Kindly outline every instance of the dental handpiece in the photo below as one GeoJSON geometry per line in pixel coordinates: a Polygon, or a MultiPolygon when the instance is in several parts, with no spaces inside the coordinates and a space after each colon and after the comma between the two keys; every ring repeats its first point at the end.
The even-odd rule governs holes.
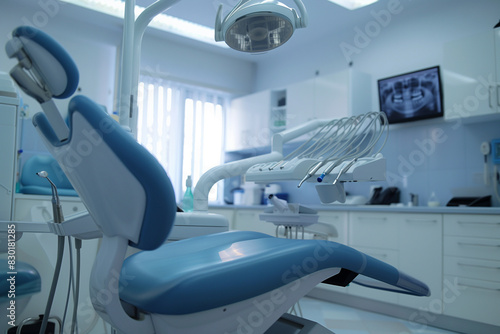
{"type": "Polygon", "coordinates": [[[60,223],[64,221],[64,219],[62,209],[59,198],[57,188],[56,186],[48,176],[48,173],[45,171],[41,171],[36,173],[36,175],[42,178],[45,178],[50,183],[52,191],[52,199],[53,219],[54,223],[60,223]]]}
{"type": "Polygon", "coordinates": [[[337,161],[331,163],[329,167],[327,167],[323,173],[317,178],[317,182],[321,183],[326,175],[327,175],[336,167],[341,164],[342,161],[341,160],[337,160],[337,161]]]}
{"type": "Polygon", "coordinates": [[[320,161],[310,169],[304,178],[302,179],[297,187],[300,188],[304,182],[315,174],[324,163],[323,161],[320,161]]]}
{"type": "Polygon", "coordinates": [[[343,167],[339,172],[336,178],[333,183],[335,185],[339,180],[341,176],[342,175],[349,170],[352,166],[358,159],[359,158],[356,158],[354,159],[343,167]]]}

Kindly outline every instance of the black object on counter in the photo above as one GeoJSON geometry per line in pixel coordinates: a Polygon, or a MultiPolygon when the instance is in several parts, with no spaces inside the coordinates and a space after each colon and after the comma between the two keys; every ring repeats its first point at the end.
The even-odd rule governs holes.
{"type": "Polygon", "coordinates": [[[450,200],[447,204],[446,206],[455,207],[461,206],[476,207],[492,207],[491,196],[484,196],[482,197],[455,197],[450,200]]]}

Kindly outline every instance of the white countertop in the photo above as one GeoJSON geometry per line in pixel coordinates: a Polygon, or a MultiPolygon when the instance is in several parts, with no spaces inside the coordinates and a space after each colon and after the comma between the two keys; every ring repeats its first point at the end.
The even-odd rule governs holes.
{"type": "MultiPolygon", "coordinates": [[[[496,214],[500,215],[500,207],[469,207],[463,206],[457,207],[437,206],[439,207],[417,206],[380,205],[355,205],[333,204],[331,205],[303,205],[312,209],[320,211],[340,211],[363,212],[389,212],[412,213],[424,213],[447,214],[496,214]]],[[[247,209],[262,210],[267,206],[263,205],[246,206],[238,205],[217,205],[215,204],[208,207],[218,209],[247,209]]]]}

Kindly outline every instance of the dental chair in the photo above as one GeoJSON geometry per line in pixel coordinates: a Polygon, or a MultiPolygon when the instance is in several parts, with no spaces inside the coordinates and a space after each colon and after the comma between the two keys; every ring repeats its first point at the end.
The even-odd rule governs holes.
{"type": "MultiPolygon", "coordinates": [[[[48,149],[57,160],[103,234],[102,243],[93,267],[90,285],[92,303],[99,315],[120,333],[211,333],[215,334],[238,333],[331,333],[323,327],[301,325],[299,319],[284,315],[290,307],[317,285],[322,283],[345,286],[355,279],[366,278],[360,284],[426,297],[431,293],[425,284],[408,276],[391,266],[344,245],[322,240],[301,240],[281,239],[255,232],[235,231],[203,236],[165,244],[176,214],[175,196],[170,180],[157,160],[93,101],[83,96],[74,96],[69,103],[69,129],[64,129],[54,113],[48,118],[44,112],[33,116],[33,122],[48,149]],[[143,250],[125,259],[128,246],[143,250]]],[[[22,68],[24,72],[35,69],[37,78],[43,78],[41,87],[50,87],[53,80],[66,83],[57,87],[68,94],[67,87],[77,87],[71,78],[78,78],[70,57],[54,40],[44,33],[33,28],[23,27],[14,30],[12,43],[7,46],[9,56],[19,59],[29,59],[30,66],[22,68]],[[39,64],[52,64],[50,69],[39,64]],[[45,61],[36,63],[42,55],[45,61]]],[[[28,94],[32,95],[29,85],[21,81],[20,85],[28,94]]]]}

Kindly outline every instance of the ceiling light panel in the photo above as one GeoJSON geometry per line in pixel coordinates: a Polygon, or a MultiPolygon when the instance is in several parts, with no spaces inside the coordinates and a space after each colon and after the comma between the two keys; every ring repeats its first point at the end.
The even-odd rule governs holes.
{"type": "MultiPolygon", "coordinates": [[[[214,29],[169,15],[164,14],[160,14],[153,19],[149,26],[164,31],[192,39],[221,47],[228,47],[223,43],[216,43],[214,39],[214,29]]],[[[125,3],[120,0],[61,0],[61,1],[89,9],[123,19],[125,14],[125,3]]],[[[145,8],[137,5],[135,7],[135,16],[137,17],[145,8]]]]}

